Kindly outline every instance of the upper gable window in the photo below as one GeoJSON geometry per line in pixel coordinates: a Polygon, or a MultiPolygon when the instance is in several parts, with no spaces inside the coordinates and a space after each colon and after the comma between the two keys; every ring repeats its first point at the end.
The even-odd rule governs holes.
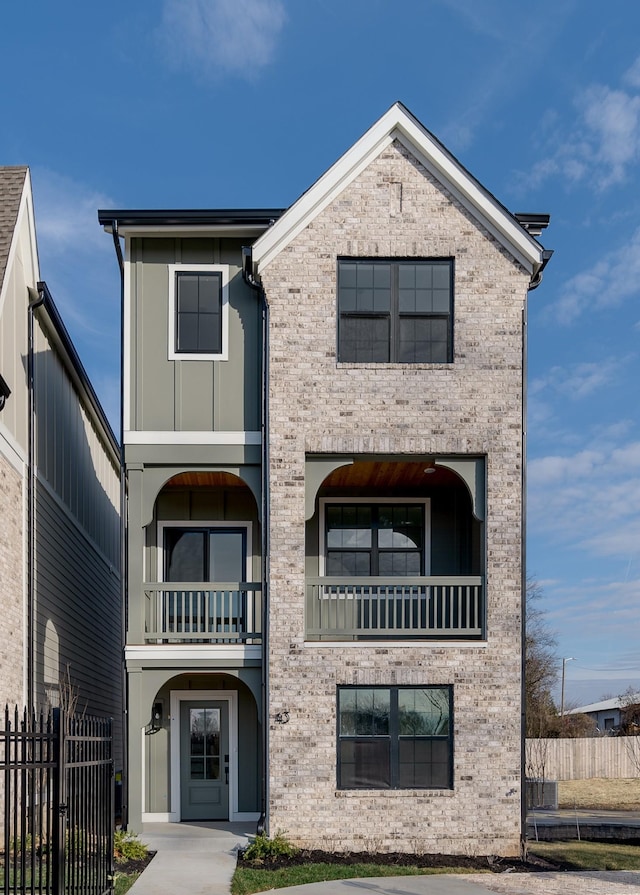
{"type": "Polygon", "coordinates": [[[452,325],[453,309],[453,259],[409,260],[368,260],[340,259],[338,265],[338,361],[349,363],[451,363],[453,359],[452,325]]]}
{"type": "Polygon", "coordinates": [[[169,265],[169,358],[181,360],[227,360],[228,340],[228,267],[217,265],[169,265]]]}

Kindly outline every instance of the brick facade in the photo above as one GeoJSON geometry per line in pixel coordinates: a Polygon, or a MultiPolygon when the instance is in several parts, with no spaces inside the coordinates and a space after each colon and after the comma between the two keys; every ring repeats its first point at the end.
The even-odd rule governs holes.
{"type": "Polygon", "coordinates": [[[24,703],[24,551],[25,547],[24,528],[23,478],[0,453],[0,518],[2,522],[2,549],[0,553],[0,640],[2,644],[0,655],[0,706],[24,703]]]}
{"type": "Polygon", "coordinates": [[[270,832],[282,829],[299,845],[347,850],[516,854],[520,846],[520,801],[522,377],[522,312],[530,276],[397,141],[387,148],[263,269],[262,278],[271,309],[270,346],[271,555],[269,679],[270,697],[270,832]],[[421,454],[486,456],[487,482],[486,563],[487,599],[487,642],[461,645],[423,642],[382,647],[360,643],[331,647],[304,643],[305,531],[305,456],[309,454],[380,454],[408,458],[421,454]],[[338,364],[336,360],[336,257],[453,257],[455,261],[453,365],[410,365],[338,364]],[[341,684],[453,684],[454,742],[454,784],[452,790],[339,791],[336,786],[336,688],[341,684]],[[287,708],[289,724],[273,723],[274,714],[287,708]]]}

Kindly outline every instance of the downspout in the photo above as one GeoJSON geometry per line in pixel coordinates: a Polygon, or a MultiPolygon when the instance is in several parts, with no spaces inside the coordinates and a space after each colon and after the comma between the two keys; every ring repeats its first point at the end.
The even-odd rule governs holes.
{"type": "Polygon", "coordinates": [[[37,297],[28,304],[28,349],[27,372],[28,404],[28,467],[27,528],[28,534],[27,553],[27,704],[29,711],[35,711],[34,626],[35,599],[35,527],[36,493],[36,452],[35,437],[36,431],[34,333],[34,311],[45,303],[46,291],[38,284],[37,297]]]}
{"type": "Polygon", "coordinates": [[[522,460],[521,525],[521,837],[521,858],[526,859],[526,832],[527,818],[526,787],[526,585],[526,491],[527,487],[526,470],[526,456],[527,442],[526,435],[527,407],[527,310],[528,292],[526,293],[522,309],[522,440],[521,448],[522,460]]]}
{"type": "Polygon", "coordinates": [[[128,815],[127,795],[128,791],[128,686],[124,656],[124,647],[128,623],[126,526],[127,508],[126,473],[124,458],[124,293],[124,260],[118,230],[118,220],[112,220],[111,229],[120,275],[120,305],[121,327],[120,350],[120,520],[121,607],[121,640],[122,650],[121,681],[122,703],[122,747],[123,751],[121,823],[123,829],[127,829],[128,815]]]}
{"type": "Polygon", "coordinates": [[[262,364],[261,387],[261,501],[262,522],[261,527],[262,601],[262,679],[261,683],[262,743],[261,811],[256,830],[259,835],[269,831],[268,803],[269,789],[268,783],[269,767],[268,761],[269,747],[268,685],[269,679],[268,648],[269,629],[268,624],[269,587],[270,573],[269,550],[270,506],[269,470],[269,306],[265,290],[250,270],[251,252],[250,248],[243,248],[243,278],[250,287],[255,290],[261,302],[262,314],[262,364]]]}
{"type": "Polygon", "coordinates": [[[542,262],[539,268],[531,278],[522,308],[522,449],[521,534],[521,838],[521,856],[526,857],[527,806],[526,801],[526,607],[527,582],[526,552],[527,514],[527,465],[526,461],[527,441],[527,373],[528,361],[527,326],[528,294],[539,286],[542,280],[543,271],[553,254],[553,250],[543,250],[542,255],[542,262]]]}

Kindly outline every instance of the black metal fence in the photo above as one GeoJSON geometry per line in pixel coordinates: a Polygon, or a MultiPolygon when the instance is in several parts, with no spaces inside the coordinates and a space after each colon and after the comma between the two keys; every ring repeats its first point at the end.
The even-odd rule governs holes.
{"type": "Polygon", "coordinates": [[[47,714],[6,709],[4,716],[4,726],[0,733],[0,829],[2,833],[0,863],[0,894],[28,893],[43,895],[103,895],[112,891],[113,878],[114,784],[111,720],[77,717],[56,708],[47,714]]]}

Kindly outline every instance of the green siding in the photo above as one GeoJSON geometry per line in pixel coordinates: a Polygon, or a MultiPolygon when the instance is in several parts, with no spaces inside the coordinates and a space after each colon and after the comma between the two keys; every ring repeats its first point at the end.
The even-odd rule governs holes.
{"type": "Polygon", "coordinates": [[[132,360],[130,393],[132,429],[148,431],[256,431],[260,427],[261,307],[255,292],[244,283],[241,272],[242,240],[207,238],[160,239],[148,237],[132,241],[130,283],[131,296],[130,323],[131,330],[130,349],[132,360]],[[228,361],[170,360],[168,340],[169,306],[169,264],[229,264],[229,338],[228,361]]]}

